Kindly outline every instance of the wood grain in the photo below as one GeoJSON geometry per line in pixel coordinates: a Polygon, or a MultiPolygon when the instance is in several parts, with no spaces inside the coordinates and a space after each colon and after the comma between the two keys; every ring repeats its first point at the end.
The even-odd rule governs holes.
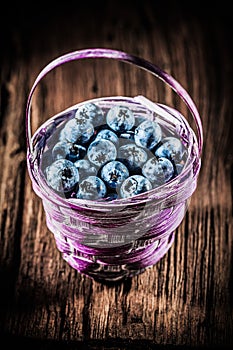
{"type": "MultiPolygon", "coordinates": [[[[66,348],[119,349],[151,349],[155,346],[216,346],[225,347],[233,345],[233,283],[232,178],[233,149],[232,142],[233,121],[232,96],[232,46],[229,32],[230,26],[230,13],[215,11],[201,15],[197,10],[192,13],[168,3],[170,7],[151,1],[129,3],[120,1],[116,8],[112,2],[104,1],[90,11],[89,2],[80,8],[74,7],[45,13],[37,8],[36,14],[20,11],[11,25],[5,20],[0,43],[1,101],[1,171],[1,232],[0,255],[1,297],[0,332],[9,342],[13,341],[40,349],[52,349],[54,345],[66,348]],[[37,74],[48,62],[62,54],[86,47],[105,47],[116,48],[142,57],[158,65],[174,76],[189,92],[198,107],[203,122],[204,138],[202,165],[197,187],[184,220],[177,230],[174,245],[159,263],[132,279],[115,285],[100,284],[81,275],[65,263],[57,249],[52,234],[47,230],[41,201],[33,191],[26,167],[25,108],[27,95],[37,74]]],[[[33,131],[50,116],[77,102],[107,94],[145,94],[153,100],[175,106],[192,122],[185,106],[171,90],[145,72],[138,71],[128,65],[105,61],[91,62],[83,61],[61,67],[47,75],[36,92],[33,101],[33,131]]]]}

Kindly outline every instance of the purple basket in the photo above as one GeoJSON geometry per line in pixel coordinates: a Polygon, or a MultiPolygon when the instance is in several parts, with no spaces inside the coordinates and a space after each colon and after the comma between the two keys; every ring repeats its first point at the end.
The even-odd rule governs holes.
{"type": "MultiPolygon", "coordinates": [[[[190,198],[196,188],[198,175],[200,170],[203,140],[202,123],[195,104],[187,92],[175,79],[155,65],[141,58],[116,50],[94,48],[71,52],[55,59],[44,68],[37,77],[28,96],[26,112],[27,164],[34,191],[42,200],[48,228],[53,234],[56,241],[57,247],[68,264],[80,272],[99,281],[115,281],[138,274],[157,263],[166,253],[173,243],[175,231],[183,219],[189,204],[190,198]],[[104,201],[63,198],[53,191],[48,185],[40,169],[42,155],[51,135],[57,130],[65,118],[69,118],[72,110],[80,104],[71,107],[47,120],[32,136],[31,131],[30,118],[32,98],[37,85],[45,75],[55,68],[67,62],[90,58],[108,58],[134,65],[149,72],[171,87],[186,104],[195,122],[197,136],[183,116],[176,110],[165,105],[152,102],[143,96],[129,97],[115,96],[105,98],[105,103],[121,104],[126,103],[134,110],[140,106],[141,110],[148,109],[160,115],[162,121],[171,124],[188,147],[188,158],[181,172],[174,179],[159,187],[133,197],[110,201],[104,201]]],[[[88,101],[101,102],[101,98],[88,101]]]]}

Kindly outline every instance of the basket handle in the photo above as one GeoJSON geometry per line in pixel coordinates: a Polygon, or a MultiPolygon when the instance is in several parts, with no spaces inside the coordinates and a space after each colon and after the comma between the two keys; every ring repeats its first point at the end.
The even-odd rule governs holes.
{"type": "Polygon", "coordinates": [[[55,68],[65,63],[76,60],[91,58],[106,58],[113,59],[132,64],[149,72],[164,82],[173,89],[184,102],[188,108],[195,121],[198,134],[198,144],[199,156],[202,152],[203,142],[203,132],[201,119],[198,111],[192,99],[185,89],[170,75],[155,65],[144,59],[121,51],[103,48],[93,48],[89,49],[85,49],[71,52],[63,55],[52,61],[46,66],[42,70],[36,78],[28,96],[26,108],[26,136],[27,146],[31,155],[33,151],[31,128],[31,106],[33,94],[38,84],[46,74],[55,68]]]}

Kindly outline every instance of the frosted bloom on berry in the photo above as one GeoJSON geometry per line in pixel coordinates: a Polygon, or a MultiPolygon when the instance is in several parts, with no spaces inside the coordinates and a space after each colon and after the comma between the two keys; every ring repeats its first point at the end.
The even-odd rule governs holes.
{"type": "Polygon", "coordinates": [[[135,135],[134,140],[135,138],[135,143],[139,146],[150,149],[150,150],[156,146],[161,140],[162,136],[162,131],[160,126],[157,122],[148,120],[143,121],[145,122],[140,123],[136,129],[135,130],[135,135]]]}
{"type": "Polygon", "coordinates": [[[49,166],[46,168],[45,172],[48,185],[51,187],[55,190],[61,193],[63,192],[67,192],[71,191],[78,182],[79,180],[79,174],[78,170],[73,164],[71,161],[64,159],[58,159],[49,166]]]}
{"type": "Polygon", "coordinates": [[[167,182],[173,177],[174,173],[174,168],[172,162],[166,158],[161,157],[161,158],[156,159],[158,158],[155,157],[151,158],[146,162],[142,168],[142,174],[152,182],[154,187],[156,187],[163,184],[167,182]]]}
{"type": "Polygon", "coordinates": [[[103,111],[100,107],[95,104],[90,102],[83,105],[78,108],[75,114],[75,118],[77,121],[82,120],[88,121],[94,125],[99,125],[103,123],[104,116],[104,112],[103,111]]]}
{"type": "Polygon", "coordinates": [[[96,200],[105,196],[106,192],[106,187],[103,181],[103,180],[96,176],[88,176],[88,177],[82,180],[79,184],[79,188],[77,192],[76,197],[81,199],[96,200]]]}
{"type": "Polygon", "coordinates": [[[126,198],[143,193],[152,189],[152,185],[148,179],[143,176],[139,175],[133,175],[124,180],[120,188],[120,194],[122,198],[126,198]]]}
{"type": "Polygon", "coordinates": [[[116,158],[117,153],[115,145],[112,142],[108,140],[103,139],[101,140],[94,140],[89,146],[87,152],[87,156],[90,162],[99,167],[103,165],[109,161],[117,159],[116,158]]]}
{"type": "Polygon", "coordinates": [[[110,188],[114,188],[115,189],[129,176],[129,172],[127,168],[124,164],[119,161],[112,161],[104,165],[101,171],[101,177],[110,188]]]}
{"type": "Polygon", "coordinates": [[[79,173],[80,179],[84,179],[82,178],[87,177],[93,175],[97,176],[97,170],[93,164],[92,164],[86,159],[78,159],[74,164],[74,166],[78,169],[79,173]]]}
{"type": "Polygon", "coordinates": [[[94,133],[94,128],[93,124],[86,120],[78,120],[74,118],[73,118],[66,123],[60,134],[59,140],[61,141],[65,140],[69,142],[81,144],[86,143],[88,142],[94,133]]]}
{"type": "Polygon", "coordinates": [[[108,112],[106,118],[107,123],[110,128],[117,132],[125,132],[129,130],[133,127],[135,123],[135,119],[133,113],[128,107],[122,106],[113,106],[108,112]]]}
{"type": "Polygon", "coordinates": [[[139,168],[147,161],[147,154],[145,150],[137,146],[133,143],[129,144],[127,144],[120,147],[118,151],[118,156],[120,160],[121,158],[123,162],[132,170],[139,168]]]}
{"type": "Polygon", "coordinates": [[[175,137],[167,137],[162,140],[162,144],[155,150],[155,155],[159,157],[165,157],[171,159],[175,162],[179,162],[182,158],[184,154],[184,151],[183,146],[180,140],[181,139],[179,139],[175,137]]]}
{"type": "Polygon", "coordinates": [[[95,140],[106,139],[112,142],[117,146],[119,141],[118,138],[118,137],[113,131],[106,129],[102,129],[104,130],[100,130],[97,134],[95,140]]]}

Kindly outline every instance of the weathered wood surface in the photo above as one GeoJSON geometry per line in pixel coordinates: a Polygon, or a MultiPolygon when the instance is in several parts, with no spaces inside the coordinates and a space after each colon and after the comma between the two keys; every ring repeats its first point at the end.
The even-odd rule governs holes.
{"type": "MultiPolygon", "coordinates": [[[[38,5],[28,12],[18,4],[1,14],[0,70],[1,74],[1,163],[0,167],[1,183],[1,216],[0,267],[1,280],[0,335],[10,343],[14,340],[21,344],[40,349],[47,349],[56,347],[105,349],[150,348],[154,345],[215,346],[233,346],[233,281],[232,180],[233,146],[232,141],[233,123],[232,94],[232,40],[230,32],[232,18],[226,5],[203,12],[195,7],[192,12],[154,1],[116,2],[106,1],[98,4],[74,5],[47,11],[38,5]],[[108,47],[127,51],[145,58],[171,73],[191,94],[202,117],[204,132],[203,163],[196,191],[193,195],[187,214],[177,231],[174,245],[163,259],[155,266],[126,282],[111,286],[103,285],[82,276],[64,262],[56,248],[53,237],[46,227],[42,203],[33,191],[26,167],[25,116],[25,106],[27,95],[37,74],[49,61],[67,52],[88,47],[108,47]]],[[[33,131],[50,116],[79,101],[108,94],[146,93],[153,100],[173,105],[186,115],[187,110],[171,91],[146,73],[111,62],[81,62],[61,67],[46,77],[35,95],[33,102],[33,131]]]]}

